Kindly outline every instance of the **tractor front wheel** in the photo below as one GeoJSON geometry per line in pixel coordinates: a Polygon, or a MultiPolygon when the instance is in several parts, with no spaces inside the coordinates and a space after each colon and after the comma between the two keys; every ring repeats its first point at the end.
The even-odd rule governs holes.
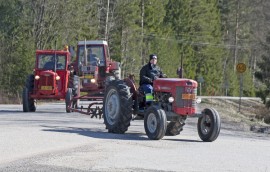
{"type": "Polygon", "coordinates": [[[36,100],[30,97],[30,95],[33,91],[34,87],[34,75],[29,75],[26,81],[26,84],[24,88],[23,89],[22,100],[23,108],[23,112],[35,112],[36,110],[36,100]]]}
{"type": "Polygon", "coordinates": [[[130,122],[132,118],[132,106],[133,104],[132,99],[132,95],[129,88],[125,83],[123,80],[112,80],[107,84],[103,104],[103,110],[104,122],[109,132],[113,133],[122,134],[127,131],[129,126],[130,126],[130,122]]]}
{"type": "Polygon", "coordinates": [[[165,111],[160,108],[156,106],[150,106],[147,110],[144,119],[144,127],[147,135],[149,139],[156,140],[162,139],[164,137],[167,127],[167,120],[166,116],[165,111]]]}
{"type": "Polygon", "coordinates": [[[215,109],[211,108],[207,108],[202,111],[203,116],[199,117],[197,127],[199,136],[203,141],[207,142],[211,142],[215,140],[218,136],[220,132],[221,125],[220,118],[218,113],[215,109]]]}

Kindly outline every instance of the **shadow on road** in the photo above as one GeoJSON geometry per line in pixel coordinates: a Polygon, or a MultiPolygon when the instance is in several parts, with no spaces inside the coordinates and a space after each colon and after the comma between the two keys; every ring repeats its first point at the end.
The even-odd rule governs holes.
{"type": "Polygon", "coordinates": [[[59,114],[63,114],[63,111],[52,111],[54,112],[50,111],[43,111],[29,112],[23,112],[23,110],[0,110],[0,114],[3,113],[18,113],[33,114],[45,114],[49,113],[52,114],[50,113],[59,114]]]}
{"type": "Polygon", "coordinates": [[[185,142],[200,142],[200,143],[204,141],[197,140],[193,140],[181,139],[164,139],[162,140],[172,141],[185,142]]]}
{"type": "Polygon", "coordinates": [[[21,113],[23,111],[17,110],[0,110],[0,113],[21,113]]]}
{"type": "Polygon", "coordinates": [[[42,131],[56,132],[65,133],[79,134],[80,135],[94,138],[103,139],[108,139],[127,140],[145,140],[145,141],[149,140],[145,134],[139,133],[133,133],[117,134],[105,132],[98,129],[81,128],[73,127],[64,127],[64,128],[56,126],[41,126],[43,127],[50,128],[48,129],[43,129],[42,131]]]}
{"type": "MultiPolygon", "coordinates": [[[[81,128],[73,127],[69,127],[49,126],[40,126],[42,127],[49,128],[47,129],[43,129],[42,131],[54,132],[67,133],[78,134],[84,136],[101,139],[108,139],[127,140],[131,140],[138,141],[136,140],[149,141],[154,141],[149,139],[148,139],[145,133],[133,133],[117,134],[105,132],[103,130],[97,129],[81,128]]],[[[178,139],[171,138],[173,139],[171,139],[167,137],[168,138],[163,138],[162,140],[170,141],[189,142],[201,142],[199,143],[203,142],[198,140],[178,139]]]]}

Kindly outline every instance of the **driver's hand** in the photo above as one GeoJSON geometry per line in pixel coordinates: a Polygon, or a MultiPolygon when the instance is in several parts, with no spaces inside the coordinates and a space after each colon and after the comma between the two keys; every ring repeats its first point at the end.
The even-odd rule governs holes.
{"type": "Polygon", "coordinates": [[[167,78],[167,75],[166,74],[162,74],[162,78],[167,78]]]}

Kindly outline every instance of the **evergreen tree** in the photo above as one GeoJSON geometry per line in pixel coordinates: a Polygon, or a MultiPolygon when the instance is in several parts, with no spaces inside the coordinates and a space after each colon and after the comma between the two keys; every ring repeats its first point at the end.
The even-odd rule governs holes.
{"type": "Polygon", "coordinates": [[[244,94],[245,96],[254,95],[254,85],[252,82],[254,81],[253,77],[255,62],[255,58],[256,54],[254,52],[254,46],[249,42],[252,42],[252,34],[250,25],[252,21],[250,17],[251,8],[254,7],[250,5],[255,2],[250,0],[246,1],[240,0],[220,0],[218,6],[220,10],[221,14],[222,25],[223,39],[227,49],[227,54],[224,61],[223,71],[225,79],[224,82],[231,81],[231,86],[230,91],[233,96],[239,95],[238,82],[240,78],[237,76],[236,65],[239,63],[245,63],[248,69],[245,73],[244,85],[248,85],[251,86],[250,91],[245,91],[244,94]],[[231,70],[235,71],[232,74],[231,70]]]}
{"type": "Polygon", "coordinates": [[[270,59],[270,38],[270,34],[269,34],[266,39],[264,45],[263,43],[263,48],[265,53],[261,56],[261,60],[257,63],[259,69],[255,74],[256,78],[264,85],[259,86],[258,90],[257,95],[262,98],[263,101],[269,109],[270,105],[270,101],[266,99],[269,96],[270,92],[270,65],[269,67],[270,59]]]}

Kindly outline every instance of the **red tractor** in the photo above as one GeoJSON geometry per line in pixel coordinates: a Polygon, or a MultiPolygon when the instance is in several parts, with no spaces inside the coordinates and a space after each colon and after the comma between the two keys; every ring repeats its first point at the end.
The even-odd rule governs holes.
{"type": "Polygon", "coordinates": [[[73,111],[101,118],[103,116],[105,125],[109,132],[122,134],[127,131],[131,121],[135,115],[144,119],[144,125],[147,136],[151,139],[156,140],[161,139],[166,135],[178,135],[182,131],[187,117],[198,117],[198,122],[197,127],[199,136],[203,141],[210,142],[215,141],[219,134],[221,124],[218,112],[212,108],[207,108],[200,112],[196,112],[197,86],[197,82],[191,79],[173,78],[162,78],[155,80],[153,84],[154,90],[154,101],[146,104],[144,92],[139,88],[137,88],[133,76],[120,80],[121,72],[120,63],[112,61],[109,57],[107,41],[79,41],[77,49],[77,58],[74,64],[75,72],[73,83],[73,87],[69,89],[76,93],[66,95],[66,108],[67,112],[73,111]],[[85,107],[79,105],[78,100],[91,100],[92,102],[85,107]]]}
{"type": "Polygon", "coordinates": [[[74,83],[72,87],[69,88],[69,91],[66,96],[66,111],[69,112],[73,111],[88,115],[91,115],[91,117],[102,117],[102,108],[98,105],[102,105],[102,101],[104,97],[105,88],[110,80],[115,79],[120,79],[121,73],[120,63],[112,61],[109,56],[108,45],[106,41],[100,40],[90,40],[88,41],[79,41],[77,47],[77,56],[76,61],[72,64],[75,70],[74,75],[72,75],[71,80],[74,83]],[[93,102],[84,106],[79,104],[80,100],[87,101],[91,101],[93,102]]]}
{"type": "Polygon", "coordinates": [[[33,74],[28,75],[25,86],[23,89],[22,99],[23,105],[23,112],[36,112],[36,100],[43,99],[56,99],[58,100],[65,99],[68,90],[70,73],[71,73],[69,64],[71,59],[70,54],[67,50],[36,50],[36,62],[34,72],[33,74]]]}
{"type": "Polygon", "coordinates": [[[198,122],[197,127],[199,136],[203,141],[210,142],[215,141],[219,134],[221,124],[218,112],[212,108],[207,108],[199,113],[196,110],[197,82],[191,79],[173,78],[160,78],[154,81],[153,85],[154,91],[154,101],[150,103],[146,103],[144,93],[141,89],[138,90],[132,77],[130,77],[123,80],[114,80],[110,82],[106,88],[106,91],[103,104],[103,108],[104,122],[109,132],[118,133],[125,133],[130,125],[132,115],[137,115],[143,117],[144,121],[144,126],[147,136],[151,139],[155,140],[162,139],[166,135],[178,135],[182,131],[187,117],[198,117],[198,122]]]}

